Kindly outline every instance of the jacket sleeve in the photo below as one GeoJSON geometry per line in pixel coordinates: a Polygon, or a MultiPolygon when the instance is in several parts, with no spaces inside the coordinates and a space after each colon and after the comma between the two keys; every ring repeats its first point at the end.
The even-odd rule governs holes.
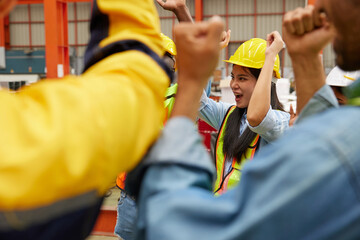
{"type": "Polygon", "coordinates": [[[250,125],[246,118],[246,123],[249,128],[254,132],[260,135],[260,137],[264,139],[267,143],[274,141],[280,137],[285,131],[289,129],[289,123],[290,117],[289,113],[283,111],[277,110],[273,110],[271,106],[270,106],[268,111],[262,122],[257,126],[254,127],[250,125]]]}
{"type": "MultiPolygon", "coordinates": [[[[99,195],[103,194],[115,179],[118,173],[132,169],[140,160],[158,136],[164,115],[163,98],[169,80],[165,72],[150,56],[138,51],[126,51],[109,56],[93,65],[80,77],[70,76],[60,80],[46,80],[25,88],[15,95],[5,91],[0,91],[0,142],[1,165],[0,170],[0,208],[5,210],[31,208],[53,203],[59,199],[64,199],[88,192],[95,192],[99,195]]],[[[107,0],[97,0],[98,7],[109,19],[108,35],[100,42],[101,46],[123,39],[132,39],[142,42],[158,54],[162,54],[161,39],[159,33],[159,22],[153,0],[130,1],[126,0],[111,1],[107,0]]]]}

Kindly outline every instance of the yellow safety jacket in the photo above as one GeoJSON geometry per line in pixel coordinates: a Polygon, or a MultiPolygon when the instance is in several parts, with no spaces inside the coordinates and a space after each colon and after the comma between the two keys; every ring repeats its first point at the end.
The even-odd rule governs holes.
{"type": "MultiPolygon", "coordinates": [[[[178,85],[177,83],[167,88],[165,96],[164,107],[165,107],[165,111],[164,126],[170,116],[174,105],[175,100],[175,96],[177,92],[178,85]]],[[[126,173],[119,173],[116,179],[116,184],[119,188],[124,190],[125,188],[126,173]]]]}
{"type": "Polygon", "coordinates": [[[224,119],[219,131],[216,143],[215,155],[217,176],[216,181],[214,187],[214,191],[215,195],[219,195],[223,193],[229,189],[233,188],[237,185],[240,180],[241,176],[241,171],[244,165],[247,161],[252,159],[254,155],[257,148],[259,139],[259,135],[257,135],[251,143],[246,151],[242,156],[240,162],[235,158],[233,158],[231,171],[224,177],[224,171],[226,155],[224,155],[223,150],[224,133],[226,128],[226,125],[229,115],[235,110],[236,106],[232,106],[228,111],[224,119]]]}
{"type": "Polygon", "coordinates": [[[10,221],[0,221],[0,230],[25,229],[30,225],[39,224],[76,210],[95,206],[119,173],[128,171],[136,166],[159,135],[164,117],[164,97],[166,89],[169,85],[169,76],[156,59],[164,54],[160,32],[159,18],[153,0],[141,0],[137,1],[121,0],[114,1],[96,0],[93,6],[94,11],[100,12],[104,21],[98,22],[93,18],[91,24],[92,29],[96,24],[103,30],[96,34],[91,33],[98,43],[88,56],[90,60],[86,64],[86,72],[79,76],[68,76],[60,80],[45,80],[26,88],[15,94],[0,90],[0,219],[5,219],[10,221]],[[111,48],[115,45],[121,49],[111,48]],[[128,41],[127,45],[121,41],[128,41]]]}

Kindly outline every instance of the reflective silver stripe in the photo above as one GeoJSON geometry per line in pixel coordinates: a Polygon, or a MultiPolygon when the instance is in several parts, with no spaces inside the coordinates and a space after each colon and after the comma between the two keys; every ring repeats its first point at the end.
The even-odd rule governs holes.
{"type": "Polygon", "coordinates": [[[75,211],[93,206],[99,202],[100,198],[95,190],[74,197],[58,201],[50,205],[28,210],[20,210],[8,211],[0,210],[0,231],[13,230],[21,230],[27,228],[32,225],[40,224],[58,217],[75,211]]]}

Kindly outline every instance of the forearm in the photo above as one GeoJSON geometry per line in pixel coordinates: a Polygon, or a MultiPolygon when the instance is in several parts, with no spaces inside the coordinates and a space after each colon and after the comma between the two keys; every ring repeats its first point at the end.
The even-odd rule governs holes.
{"type": "Polygon", "coordinates": [[[297,98],[297,112],[300,113],[305,106],[318,90],[325,85],[325,75],[322,64],[320,55],[309,56],[305,56],[298,55],[296,56],[291,56],[296,86],[297,98]]]}
{"type": "Polygon", "coordinates": [[[193,22],[193,19],[187,6],[185,5],[181,6],[180,5],[177,9],[173,10],[173,11],[177,18],[179,22],[193,22]]]}
{"type": "Polygon", "coordinates": [[[180,116],[185,116],[192,120],[193,121],[195,121],[198,114],[199,104],[200,106],[199,99],[200,99],[203,92],[203,88],[199,87],[198,84],[200,81],[196,80],[198,79],[192,80],[191,84],[183,84],[182,80],[182,75],[179,74],[179,78],[178,83],[179,85],[177,94],[172,114],[171,116],[173,117],[180,116]]]}
{"type": "Polygon", "coordinates": [[[267,54],[265,60],[265,62],[258,79],[250,100],[247,112],[247,119],[251,126],[256,126],[260,124],[266,115],[269,109],[271,101],[271,82],[273,74],[273,68],[275,61],[276,54],[267,54]]]}
{"type": "Polygon", "coordinates": [[[208,23],[204,22],[196,24],[184,23],[177,25],[175,29],[175,39],[178,49],[179,49],[177,57],[178,69],[178,91],[172,116],[183,116],[187,117],[193,121],[195,121],[198,111],[200,98],[207,83],[217,64],[219,53],[219,48],[218,43],[223,26],[222,20],[218,17],[214,17],[208,23]]]}

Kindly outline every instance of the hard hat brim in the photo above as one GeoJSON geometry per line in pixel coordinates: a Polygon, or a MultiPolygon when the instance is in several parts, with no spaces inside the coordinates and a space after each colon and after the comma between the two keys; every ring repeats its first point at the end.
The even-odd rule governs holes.
{"type": "MultiPolygon", "coordinates": [[[[229,60],[223,60],[223,62],[225,62],[240,66],[251,68],[253,68],[255,67],[248,66],[245,64],[239,65],[238,62],[236,62],[229,60]]],[[[276,71],[272,71],[275,72],[275,77],[278,79],[282,78],[281,77],[280,73],[276,71]]],[[[255,68],[257,69],[262,69],[260,68],[255,68]]]]}

